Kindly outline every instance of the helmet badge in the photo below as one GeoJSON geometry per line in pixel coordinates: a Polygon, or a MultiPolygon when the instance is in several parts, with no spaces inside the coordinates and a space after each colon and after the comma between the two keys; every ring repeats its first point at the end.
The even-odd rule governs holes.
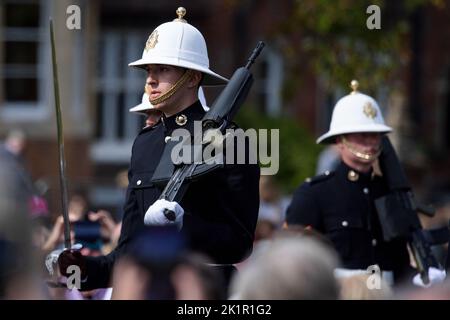
{"type": "Polygon", "coordinates": [[[364,114],[369,118],[374,119],[377,115],[377,111],[372,105],[370,102],[366,102],[364,105],[363,110],[364,114]]]}
{"type": "Polygon", "coordinates": [[[158,41],[158,34],[157,30],[154,30],[149,37],[146,43],[145,50],[146,51],[147,51],[154,48],[156,45],[158,41]]]}

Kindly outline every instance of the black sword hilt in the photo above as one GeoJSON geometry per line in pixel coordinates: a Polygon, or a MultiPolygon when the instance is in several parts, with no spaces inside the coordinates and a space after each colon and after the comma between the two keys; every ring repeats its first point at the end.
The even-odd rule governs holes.
{"type": "Polygon", "coordinates": [[[169,221],[174,222],[176,220],[176,216],[175,212],[171,210],[166,208],[163,212],[165,216],[169,221]]]}

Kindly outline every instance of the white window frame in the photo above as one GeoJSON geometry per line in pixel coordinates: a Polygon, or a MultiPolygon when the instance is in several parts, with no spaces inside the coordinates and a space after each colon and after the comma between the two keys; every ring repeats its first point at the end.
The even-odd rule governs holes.
{"type": "MultiPolygon", "coordinates": [[[[40,121],[48,118],[50,114],[49,97],[49,87],[46,80],[49,79],[51,70],[49,70],[49,50],[48,19],[51,8],[49,0],[38,0],[40,13],[39,28],[19,28],[21,27],[8,28],[4,27],[5,37],[3,40],[11,40],[32,41],[38,43],[37,64],[36,78],[37,82],[37,102],[11,102],[3,101],[3,105],[0,108],[0,114],[2,121],[11,123],[30,122],[40,121]],[[36,36],[38,39],[36,42],[36,36]]],[[[10,3],[34,3],[37,1],[27,0],[5,0],[3,4],[10,3]]]]}
{"type": "Polygon", "coordinates": [[[101,119],[97,120],[102,122],[102,130],[100,138],[91,145],[90,154],[92,159],[98,163],[104,163],[119,164],[128,163],[131,155],[132,144],[139,130],[138,126],[140,114],[130,114],[129,109],[141,102],[141,98],[144,91],[145,79],[145,73],[138,70],[134,70],[127,66],[128,63],[141,57],[143,48],[145,41],[145,34],[138,32],[128,32],[118,31],[114,30],[103,30],[102,33],[104,47],[101,52],[99,60],[102,65],[101,69],[103,74],[98,75],[96,89],[97,93],[103,93],[102,105],[100,106],[103,110],[101,119]],[[117,123],[119,119],[123,119],[124,137],[120,139],[117,136],[117,123]],[[118,53],[125,47],[124,59],[127,62],[121,66],[118,53]],[[124,94],[123,106],[118,106],[118,98],[120,94],[124,94]],[[120,107],[120,113],[117,113],[118,107],[120,107]]]}
{"type": "Polygon", "coordinates": [[[258,78],[258,85],[256,90],[264,95],[264,112],[271,116],[279,116],[282,112],[282,103],[281,95],[284,73],[284,65],[282,56],[279,52],[272,48],[267,46],[259,59],[264,60],[267,66],[265,78],[258,78]]]}

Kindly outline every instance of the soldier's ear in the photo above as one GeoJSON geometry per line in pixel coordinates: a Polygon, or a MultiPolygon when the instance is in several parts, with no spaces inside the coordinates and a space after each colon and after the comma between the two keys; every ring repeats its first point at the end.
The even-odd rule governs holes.
{"type": "Polygon", "coordinates": [[[344,137],[340,136],[337,136],[335,139],[335,144],[338,149],[338,150],[342,150],[343,146],[344,146],[343,143],[342,138],[344,137]]]}
{"type": "Polygon", "coordinates": [[[188,86],[189,88],[198,87],[202,78],[202,75],[200,71],[195,71],[193,70],[190,78],[188,81],[188,86]]]}

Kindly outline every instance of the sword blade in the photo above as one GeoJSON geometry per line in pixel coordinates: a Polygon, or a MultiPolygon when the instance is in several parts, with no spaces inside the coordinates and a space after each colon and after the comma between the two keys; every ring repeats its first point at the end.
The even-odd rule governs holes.
{"type": "Polygon", "coordinates": [[[51,49],[52,58],[53,78],[55,105],[57,125],[57,134],[59,154],[59,170],[60,186],[62,205],[62,212],[64,224],[64,240],[65,248],[69,249],[71,248],[70,229],[70,223],[68,213],[68,197],[67,184],[65,172],[65,165],[66,167],[64,152],[64,148],[63,127],[61,114],[59,90],[58,74],[57,67],[55,46],[53,24],[51,17],[50,19],[50,27],[51,49]]]}

